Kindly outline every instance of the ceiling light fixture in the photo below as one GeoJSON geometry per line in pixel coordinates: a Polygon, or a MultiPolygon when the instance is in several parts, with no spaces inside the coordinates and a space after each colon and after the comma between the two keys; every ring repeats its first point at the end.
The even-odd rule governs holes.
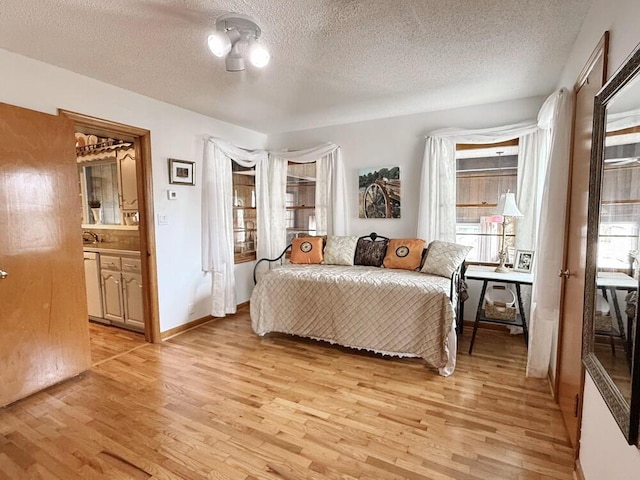
{"type": "Polygon", "coordinates": [[[243,71],[245,67],[245,54],[250,63],[256,67],[261,68],[269,63],[270,55],[267,49],[257,41],[261,33],[261,29],[251,17],[239,14],[227,14],[218,18],[216,22],[216,31],[208,37],[208,47],[214,55],[221,58],[226,56],[225,62],[226,70],[232,72],[243,71]]]}

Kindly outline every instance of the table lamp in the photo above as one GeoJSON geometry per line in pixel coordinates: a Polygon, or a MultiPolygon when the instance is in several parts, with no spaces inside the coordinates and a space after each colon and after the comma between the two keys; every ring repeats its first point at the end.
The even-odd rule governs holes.
{"type": "Polygon", "coordinates": [[[506,240],[505,236],[506,232],[506,223],[507,217],[523,217],[523,215],[518,208],[515,201],[515,194],[511,192],[506,193],[501,195],[496,210],[494,214],[502,217],[502,233],[501,248],[499,252],[499,258],[500,262],[498,266],[496,267],[495,272],[504,273],[509,272],[509,268],[505,266],[506,256],[506,240]]]}

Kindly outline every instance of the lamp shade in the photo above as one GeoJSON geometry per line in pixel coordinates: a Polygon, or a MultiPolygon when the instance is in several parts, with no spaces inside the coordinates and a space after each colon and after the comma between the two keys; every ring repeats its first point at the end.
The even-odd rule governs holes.
{"type": "Polygon", "coordinates": [[[498,205],[494,213],[494,214],[503,216],[504,217],[522,217],[524,216],[519,210],[516,204],[515,199],[515,194],[511,192],[506,193],[501,195],[499,201],[498,205]]]}

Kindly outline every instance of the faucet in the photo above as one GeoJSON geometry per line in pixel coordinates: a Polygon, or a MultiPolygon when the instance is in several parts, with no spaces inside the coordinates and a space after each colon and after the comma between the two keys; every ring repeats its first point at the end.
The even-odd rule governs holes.
{"type": "Polygon", "coordinates": [[[95,233],[91,231],[83,231],[83,242],[86,243],[92,243],[94,244],[99,242],[100,241],[99,236],[95,233]],[[86,238],[89,237],[91,238],[86,238]]]}

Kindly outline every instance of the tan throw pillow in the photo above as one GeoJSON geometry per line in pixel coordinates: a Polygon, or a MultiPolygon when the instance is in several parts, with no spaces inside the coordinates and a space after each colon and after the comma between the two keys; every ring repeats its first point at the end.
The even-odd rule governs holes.
{"type": "Polygon", "coordinates": [[[324,253],[323,264],[336,265],[354,265],[354,256],[358,240],[358,236],[328,236],[324,253]]]}
{"type": "Polygon", "coordinates": [[[304,238],[315,237],[322,238],[323,242],[323,251],[325,247],[327,239],[327,235],[321,235],[323,236],[317,235],[319,236],[310,235],[307,233],[299,233],[296,238],[304,238]]]}
{"type": "Polygon", "coordinates": [[[323,241],[322,237],[306,237],[302,238],[294,238],[292,241],[292,249],[290,258],[290,262],[294,264],[320,264],[323,259],[323,253],[322,249],[323,245],[323,241]]]}
{"type": "Polygon", "coordinates": [[[416,270],[420,267],[425,241],[421,239],[391,239],[388,244],[386,255],[383,262],[384,268],[392,268],[410,270],[416,270]]]}
{"type": "Polygon", "coordinates": [[[451,278],[454,272],[463,262],[472,247],[441,241],[434,240],[429,244],[424,264],[420,272],[451,278]]]}

